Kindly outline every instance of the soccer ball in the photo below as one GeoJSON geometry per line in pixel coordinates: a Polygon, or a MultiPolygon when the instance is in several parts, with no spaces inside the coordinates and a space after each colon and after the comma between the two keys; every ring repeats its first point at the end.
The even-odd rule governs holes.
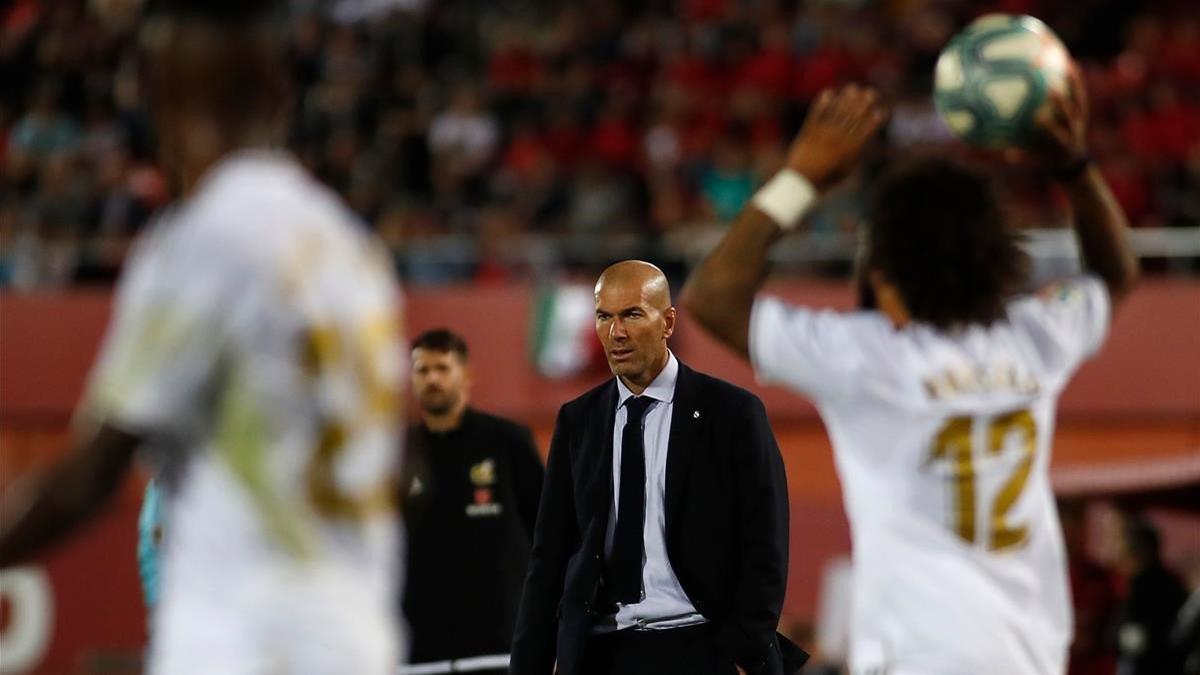
{"type": "Polygon", "coordinates": [[[1027,15],[989,14],[976,20],[950,40],[940,54],[935,70],[934,99],[937,110],[951,131],[970,144],[988,148],[1029,145],[1035,136],[1034,119],[1052,92],[1067,93],[1072,62],[1065,47],[1056,35],[1040,20],[1027,15]]]}

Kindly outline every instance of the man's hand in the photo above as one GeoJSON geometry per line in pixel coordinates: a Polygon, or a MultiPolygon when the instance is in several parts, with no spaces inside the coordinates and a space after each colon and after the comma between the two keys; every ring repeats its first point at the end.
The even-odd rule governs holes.
{"type": "Polygon", "coordinates": [[[879,107],[875,90],[851,84],[836,91],[824,90],[811,108],[803,126],[788,152],[787,166],[803,175],[820,190],[825,190],[845,176],[854,166],[867,142],[871,140],[887,117],[886,113],[879,107]]]}
{"type": "Polygon", "coordinates": [[[1035,119],[1038,137],[1030,149],[1031,153],[1048,169],[1057,174],[1079,170],[1089,160],[1087,142],[1088,109],[1086,91],[1077,67],[1072,65],[1068,91],[1064,94],[1052,93],[1046,105],[1040,110],[1035,119]]]}
{"type": "MultiPolygon", "coordinates": [[[[684,309],[712,335],[744,358],[749,358],[749,325],[754,296],[766,277],[768,249],[792,223],[777,223],[752,200],[745,207],[723,239],[688,279],[681,299],[684,309]]],[[[825,90],[810,108],[807,119],[788,152],[787,168],[799,173],[819,191],[824,191],[850,172],[863,150],[887,117],[878,104],[875,91],[850,84],[836,91],[825,90]]]]}
{"type": "Polygon", "coordinates": [[[1064,95],[1052,95],[1048,105],[1037,117],[1039,135],[1029,151],[1053,176],[1064,187],[1074,213],[1074,225],[1079,241],[1085,269],[1101,278],[1108,288],[1113,305],[1119,304],[1133,287],[1139,276],[1139,264],[1127,236],[1129,223],[1101,173],[1093,164],[1087,150],[1088,109],[1086,91],[1077,66],[1072,65],[1068,92],[1064,95]]]}

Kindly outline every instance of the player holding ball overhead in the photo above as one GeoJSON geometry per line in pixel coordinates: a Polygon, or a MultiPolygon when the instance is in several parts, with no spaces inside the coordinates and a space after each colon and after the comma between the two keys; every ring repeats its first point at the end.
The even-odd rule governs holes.
{"type": "Polygon", "coordinates": [[[1113,309],[1136,283],[1137,263],[1126,240],[1126,220],[1087,153],[1084,94],[1078,87],[1068,96],[1051,94],[1027,147],[1070,196],[1085,272],[1026,296],[1028,261],[1017,230],[1010,228],[996,190],[981,172],[940,157],[911,157],[892,166],[874,188],[861,274],[876,306],[853,312],[817,311],[760,295],[771,245],[798,225],[813,202],[849,173],[885,118],[873,91],[851,86],[820,96],[789,152],[787,167],[764,185],[685,286],[683,305],[709,332],[751,362],[761,381],[778,383],[815,401],[831,438],[853,538],[850,668],[853,675],[1062,675],[1073,627],[1064,550],[1048,473],[1057,398],[1081,363],[1101,349],[1113,309]]]}
{"type": "Polygon", "coordinates": [[[1011,145],[1027,146],[1037,142],[1041,132],[1036,117],[1046,110],[1053,96],[1069,95],[1078,70],[1062,42],[1043,22],[1029,15],[989,14],[977,19],[950,40],[940,53],[934,73],[934,102],[945,124],[965,142],[983,148],[1004,148],[1011,145]]]}

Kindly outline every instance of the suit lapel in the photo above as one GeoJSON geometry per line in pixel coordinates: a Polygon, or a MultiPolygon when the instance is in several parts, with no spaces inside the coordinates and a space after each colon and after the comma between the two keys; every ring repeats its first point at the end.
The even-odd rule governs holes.
{"type": "Polygon", "coordinates": [[[673,403],[666,469],[665,498],[666,503],[665,524],[669,536],[681,503],[688,473],[698,445],[699,433],[706,420],[698,403],[694,372],[680,361],[673,403]]]}
{"type": "Polygon", "coordinates": [[[584,458],[591,458],[594,463],[590,464],[586,495],[589,496],[590,511],[591,517],[600,519],[601,531],[606,527],[613,496],[613,477],[612,473],[613,457],[613,431],[617,399],[617,388],[614,380],[610,380],[607,391],[598,397],[600,408],[591,410],[590,432],[587,436],[583,450],[584,458]]]}

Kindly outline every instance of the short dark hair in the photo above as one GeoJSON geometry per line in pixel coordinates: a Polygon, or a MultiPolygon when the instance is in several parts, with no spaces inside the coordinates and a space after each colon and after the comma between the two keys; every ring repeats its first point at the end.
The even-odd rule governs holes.
{"type": "Polygon", "coordinates": [[[419,335],[412,343],[412,349],[422,349],[445,353],[452,352],[457,354],[465,362],[468,358],[468,348],[464,339],[456,333],[446,328],[440,328],[427,331],[419,335]]]}
{"type": "Polygon", "coordinates": [[[898,162],[885,171],[874,190],[868,214],[869,230],[866,271],[877,271],[897,287],[912,318],[943,329],[974,323],[987,325],[1003,318],[1009,297],[1024,289],[1029,274],[1029,259],[1021,245],[1023,237],[1009,222],[995,181],[982,172],[950,158],[928,154],[898,162]]]}

